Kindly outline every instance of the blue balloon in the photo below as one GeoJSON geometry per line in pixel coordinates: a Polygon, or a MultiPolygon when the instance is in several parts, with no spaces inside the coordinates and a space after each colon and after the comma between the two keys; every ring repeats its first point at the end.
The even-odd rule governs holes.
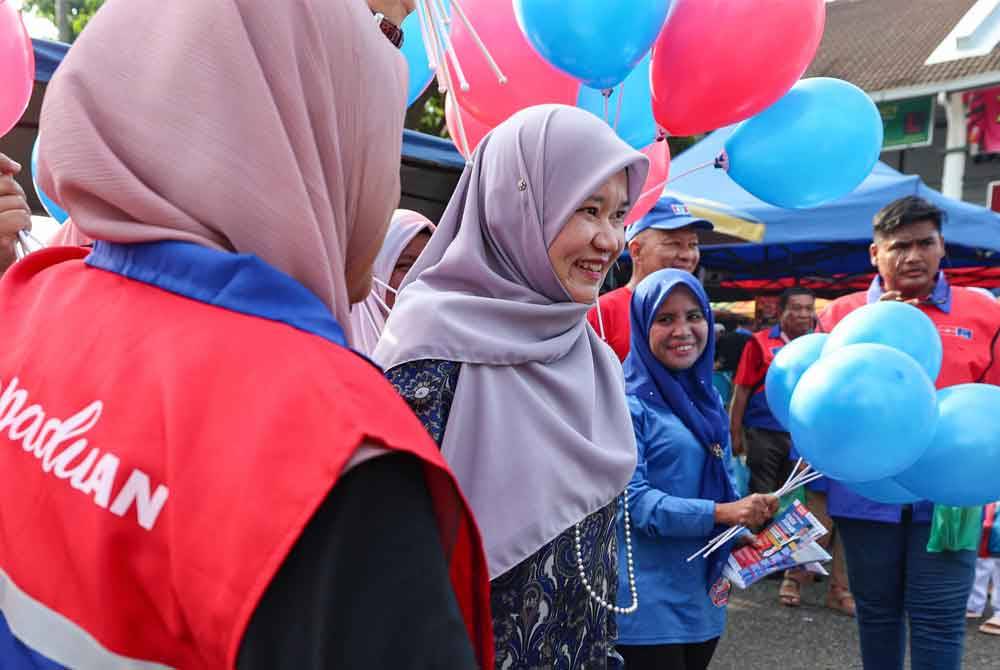
{"type": "Polygon", "coordinates": [[[821,333],[813,333],[796,338],[780,349],[769,367],[765,380],[765,391],[768,407],[779,423],[787,428],[789,424],[789,408],[794,389],[801,377],[809,367],[819,359],[828,335],[821,333]]]}
{"type": "MultiPolygon", "coordinates": [[[[424,42],[418,13],[420,8],[410,13],[400,26],[404,34],[404,39],[401,51],[409,66],[409,78],[407,104],[409,106],[419,99],[435,77],[435,72],[430,69],[427,49],[424,42]]],[[[443,0],[446,15],[451,15],[450,0],[443,0]]]]}
{"type": "Polygon", "coordinates": [[[975,506],[997,501],[1000,495],[1000,387],[984,384],[963,384],[946,388],[938,392],[938,423],[929,447],[915,464],[893,478],[906,488],[923,498],[940,504],[952,506],[975,506]]]}
{"type": "Polygon", "coordinates": [[[915,463],[928,447],[937,421],[937,398],[934,386],[921,367],[909,356],[893,348],[879,344],[854,344],[824,355],[803,374],[792,395],[789,427],[796,450],[815,468],[829,477],[847,482],[867,482],[893,477],[915,463]]]}
{"type": "MultiPolygon", "coordinates": [[[[616,133],[625,141],[638,150],[642,150],[655,141],[657,134],[657,127],[652,111],[652,100],[649,70],[652,56],[648,54],[623,82],[622,87],[615,88],[607,100],[607,115],[609,123],[614,127],[617,118],[616,133]],[[618,115],[618,104],[621,99],[621,111],[618,115]]],[[[576,106],[591,112],[601,118],[605,118],[605,95],[600,91],[585,86],[580,88],[576,106]]]]}
{"type": "Polygon", "coordinates": [[[63,224],[69,217],[68,213],[52,200],[44,191],[39,184],[37,179],[38,171],[39,138],[36,138],[31,155],[31,171],[33,184],[39,199],[43,206],[50,216],[60,224],[63,224]]]}
{"type": "Polygon", "coordinates": [[[629,0],[625,2],[608,0],[512,0],[519,26],[529,42],[544,59],[557,68],[582,81],[585,85],[599,90],[611,88],[622,82],[649,51],[664,25],[672,0],[629,0]]]}
{"type": "Polygon", "coordinates": [[[811,78],[800,81],[777,103],[738,126],[726,141],[730,177],[746,190],[765,202],[784,208],[813,207],[850,193],[870,174],[879,157],[883,140],[882,119],[874,103],[862,90],[847,82],[830,78],[811,78]]]}
{"type": "Polygon", "coordinates": [[[907,504],[918,502],[921,498],[912,493],[899,484],[893,479],[885,479],[877,481],[845,483],[845,485],[856,493],[872,501],[888,504],[907,504]]]}
{"type": "Polygon", "coordinates": [[[853,311],[834,327],[823,349],[824,355],[846,346],[861,343],[876,343],[892,347],[909,355],[919,363],[932,381],[936,381],[942,365],[943,353],[942,341],[934,322],[917,307],[897,301],[886,301],[869,304],[853,311]]]}

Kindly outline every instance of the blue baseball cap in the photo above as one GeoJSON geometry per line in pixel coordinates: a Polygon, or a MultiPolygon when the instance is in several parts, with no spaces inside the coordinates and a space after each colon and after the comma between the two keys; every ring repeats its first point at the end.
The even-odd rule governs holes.
{"type": "Polygon", "coordinates": [[[650,212],[644,217],[627,228],[626,233],[626,244],[646,229],[673,230],[690,226],[702,230],[713,230],[714,226],[710,221],[692,216],[687,205],[677,198],[667,196],[658,200],[650,212]]]}

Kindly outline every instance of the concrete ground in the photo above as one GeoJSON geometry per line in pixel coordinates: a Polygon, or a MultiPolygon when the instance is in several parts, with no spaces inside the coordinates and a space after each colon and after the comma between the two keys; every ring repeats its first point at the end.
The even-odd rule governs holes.
{"type": "MultiPolygon", "coordinates": [[[[729,609],[729,622],[726,634],[721,641],[710,670],[858,670],[862,668],[855,620],[835,613],[823,606],[827,583],[807,585],[803,589],[802,607],[786,608],[779,604],[777,594],[780,581],[765,580],[746,591],[735,590],[729,609]]],[[[976,631],[980,620],[969,624],[963,670],[1000,670],[1000,638],[982,634],[976,631]]]]}

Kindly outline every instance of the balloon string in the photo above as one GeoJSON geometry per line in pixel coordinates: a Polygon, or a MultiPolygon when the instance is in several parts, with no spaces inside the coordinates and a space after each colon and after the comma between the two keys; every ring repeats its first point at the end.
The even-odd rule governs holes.
{"type": "Polygon", "coordinates": [[[606,344],[607,342],[606,333],[603,319],[602,310],[599,301],[599,292],[598,297],[595,307],[596,312],[599,326],[599,331],[600,337],[606,344]]]}
{"type": "Polygon", "coordinates": [[[29,231],[23,229],[18,231],[14,246],[15,257],[18,261],[22,259],[32,252],[45,248],[47,246],[29,231]]]}
{"type": "Polygon", "coordinates": [[[467,91],[470,87],[462,69],[455,50],[447,30],[447,24],[445,20],[447,16],[440,5],[440,0],[428,0],[428,4],[432,21],[435,27],[435,31],[440,44],[438,45],[439,53],[443,51],[454,68],[460,86],[463,91],[467,91]]]}
{"type": "Polygon", "coordinates": [[[438,38],[437,29],[431,13],[429,6],[427,6],[428,16],[428,29],[430,38],[429,43],[425,44],[425,48],[430,52],[433,52],[433,56],[437,64],[436,73],[439,92],[443,93],[448,90],[447,75],[447,64],[438,38]]]}
{"type": "Polygon", "coordinates": [[[460,0],[451,0],[451,5],[468,31],[470,35],[488,62],[491,68],[497,77],[500,84],[506,84],[508,80],[499,67],[478,33],[469,20],[463,8],[460,0]]]}
{"type": "Polygon", "coordinates": [[[651,188],[641,194],[639,197],[640,201],[648,196],[652,195],[656,192],[662,190],[665,186],[667,182],[662,182],[662,183],[655,185],[651,188]]]}
{"type": "Polygon", "coordinates": [[[605,123],[610,124],[609,103],[609,99],[612,91],[610,89],[606,89],[602,91],[603,99],[603,114],[605,123]]]}
{"type": "Polygon", "coordinates": [[[430,48],[431,44],[431,34],[428,27],[429,19],[424,15],[427,11],[426,0],[418,0],[417,5],[417,12],[423,40],[428,58],[429,70],[436,72],[438,67],[436,56],[436,50],[430,48]]]}
{"type": "Polygon", "coordinates": [[[436,0],[436,5],[444,23],[446,26],[450,26],[452,22],[451,18],[446,10],[443,0],[436,0]]]}
{"type": "Polygon", "coordinates": [[[696,166],[674,177],[666,182],[667,185],[674,183],[682,178],[701,170],[715,165],[715,159],[696,166]]]}
{"type": "Polygon", "coordinates": [[[619,90],[619,97],[617,103],[617,109],[614,127],[614,130],[617,132],[621,117],[623,102],[625,86],[624,81],[619,90]]]}
{"type": "MultiPolygon", "coordinates": [[[[458,145],[461,151],[466,158],[466,164],[470,166],[471,162],[469,157],[471,153],[462,115],[457,99],[452,100],[455,107],[455,115],[458,132],[458,145]]],[[[439,84],[439,90],[449,91],[453,91],[453,83],[450,76],[450,69],[447,63],[443,62],[438,72],[439,84]]],[[[436,48],[440,50],[440,44],[435,43],[436,48]]],[[[448,94],[449,96],[454,95],[454,92],[448,94]]]]}

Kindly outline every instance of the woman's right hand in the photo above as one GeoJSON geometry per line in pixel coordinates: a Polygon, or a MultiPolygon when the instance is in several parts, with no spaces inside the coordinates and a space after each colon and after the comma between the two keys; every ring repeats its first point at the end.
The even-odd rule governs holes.
{"type": "Polygon", "coordinates": [[[740,525],[750,528],[757,528],[763,526],[778,510],[779,501],[776,496],[764,494],[753,494],[740,500],[730,503],[720,503],[715,506],[715,521],[720,524],[728,526],[735,526],[740,525]]]}

